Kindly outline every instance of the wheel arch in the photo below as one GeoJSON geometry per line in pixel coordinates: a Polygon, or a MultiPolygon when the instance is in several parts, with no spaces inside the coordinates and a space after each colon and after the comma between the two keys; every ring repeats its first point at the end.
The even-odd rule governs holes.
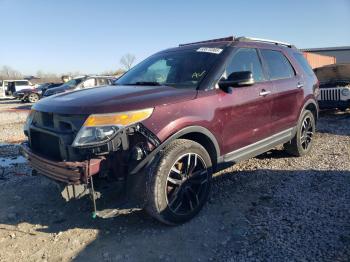
{"type": "Polygon", "coordinates": [[[220,150],[216,140],[215,137],[211,137],[211,135],[206,132],[202,132],[197,130],[193,130],[192,132],[188,132],[177,138],[175,139],[187,139],[198,143],[203,146],[208,153],[211,159],[213,166],[217,166],[216,165],[218,161],[218,157],[220,156],[220,150]]]}
{"type": "Polygon", "coordinates": [[[156,148],[145,158],[131,171],[131,174],[134,174],[141,170],[144,166],[151,162],[151,161],[156,155],[159,152],[172,142],[177,139],[188,139],[196,142],[202,145],[207,151],[212,161],[213,166],[217,164],[220,156],[220,149],[219,144],[215,136],[207,129],[203,127],[199,126],[188,126],[175,133],[169,137],[162,143],[156,148]]]}
{"type": "Polygon", "coordinates": [[[318,104],[315,99],[309,98],[311,99],[307,100],[302,109],[300,113],[300,114],[305,110],[310,110],[313,114],[315,118],[315,122],[316,121],[318,120],[318,116],[319,110],[318,104]]]}

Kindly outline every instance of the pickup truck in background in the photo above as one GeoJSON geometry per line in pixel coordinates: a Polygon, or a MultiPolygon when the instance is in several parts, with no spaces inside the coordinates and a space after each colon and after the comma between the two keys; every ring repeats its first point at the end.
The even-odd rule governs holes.
{"type": "Polygon", "coordinates": [[[37,87],[28,80],[23,80],[4,80],[1,82],[0,83],[0,96],[6,97],[7,96],[11,96],[16,92],[20,91],[24,89],[35,89],[33,88],[37,87]]]}

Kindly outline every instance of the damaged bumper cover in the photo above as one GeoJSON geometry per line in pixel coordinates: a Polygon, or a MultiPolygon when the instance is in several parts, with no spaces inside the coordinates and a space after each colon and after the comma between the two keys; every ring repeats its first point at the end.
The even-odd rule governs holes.
{"type": "Polygon", "coordinates": [[[27,143],[23,143],[20,150],[22,155],[29,161],[30,166],[41,174],[51,179],[69,184],[73,184],[75,185],[82,184],[86,184],[90,176],[96,175],[100,170],[101,163],[104,159],[103,157],[95,158],[87,160],[80,162],[70,162],[62,161],[64,162],[53,161],[43,157],[33,152],[29,147],[27,143]]]}

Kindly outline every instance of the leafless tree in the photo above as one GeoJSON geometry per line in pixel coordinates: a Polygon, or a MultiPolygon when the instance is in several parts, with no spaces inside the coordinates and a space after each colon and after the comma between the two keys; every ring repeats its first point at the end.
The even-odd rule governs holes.
{"type": "Polygon", "coordinates": [[[125,54],[120,60],[121,65],[123,66],[125,70],[129,70],[132,66],[134,63],[136,59],[136,58],[133,54],[127,53],[129,54],[125,54]]]}
{"type": "Polygon", "coordinates": [[[61,82],[61,76],[57,74],[44,72],[40,70],[38,71],[37,71],[36,75],[39,79],[33,82],[38,82],[42,83],[47,82],[61,82]]]}
{"type": "Polygon", "coordinates": [[[4,65],[0,70],[0,79],[4,80],[7,79],[19,79],[23,77],[21,73],[19,71],[15,70],[8,66],[4,65]]]}

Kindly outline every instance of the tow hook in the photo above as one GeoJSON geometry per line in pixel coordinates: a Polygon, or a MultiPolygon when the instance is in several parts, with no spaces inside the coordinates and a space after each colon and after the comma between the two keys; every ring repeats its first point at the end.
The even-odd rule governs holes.
{"type": "Polygon", "coordinates": [[[92,176],[89,178],[90,182],[90,193],[93,204],[93,208],[92,217],[94,220],[97,216],[97,212],[96,201],[96,197],[94,187],[93,178],[92,176]]]}

